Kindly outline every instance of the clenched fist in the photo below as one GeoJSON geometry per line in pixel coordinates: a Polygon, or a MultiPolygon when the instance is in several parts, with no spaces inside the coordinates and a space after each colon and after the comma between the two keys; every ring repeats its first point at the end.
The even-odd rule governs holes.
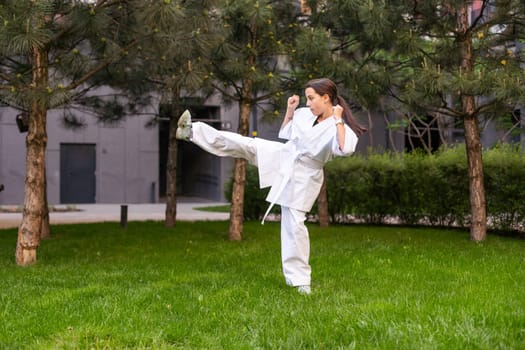
{"type": "Polygon", "coordinates": [[[342,118],[343,112],[343,106],[342,108],[339,104],[333,107],[333,113],[334,117],[338,118],[342,118]]]}
{"type": "Polygon", "coordinates": [[[290,109],[294,110],[298,107],[300,100],[299,96],[297,95],[293,95],[289,97],[288,100],[287,108],[290,109]]]}

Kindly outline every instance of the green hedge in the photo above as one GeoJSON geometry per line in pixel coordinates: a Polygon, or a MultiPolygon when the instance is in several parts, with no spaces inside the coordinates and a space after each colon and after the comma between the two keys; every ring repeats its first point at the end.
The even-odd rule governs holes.
{"type": "MultiPolygon", "coordinates": [[[[337,158],[325,166],[327,184],[329,211],[333,222],[363,222],[373,224],[381,224],[393,222],[410,225],[419,224],[442,226],[469,226],[470,211],[466,155],[464,147],[458,146],[430,155],[416,152],[408,153],[391,153],[360,155],[344,158],[337,158]]],[[[525,157],[519,148],[506,145],[484,151],[483,157],[489,227],[500,230],[512,230],[523,229],[525,214],[525,157]]],[[[247,166],[247,177],[245,197],[245,218],[257,220],[261,218],[268,205],[264,200],[268,190],[259,190],[257,170],[252,166],[247,166]]],[[[231,182],[226,189],[226,197],[231,199],[231,182]]]]}
{"type": "Polygon", "coordinates": [[[429,155],[415,152],[402,154],[398,153],[371,154],[365,157],[357,155],[347,158],[339,158],[326,165],[326,174],[330,212],[334,221],[344,222],[355,220],[378,224],[387,223],[392,220],[405,224],[415,224],[426,223],[432,225],[448,226],[456,223],[463,224],[469,212],[468,180],[464,152],[459,149],[453,149],[434,155],[429,155]],[[343,207],[332,205],[336,197],[336,202],[343,203],[343,207]]]}
{"type": "Polygon", "coordinates": [[[485,154],[485,181],[486,185],[488,213],[491,221],[491,226],[500,229],[510,230],[514,229],[525,230],[525,155],[519,149],[508,147],[495,149],[485,154]]]}

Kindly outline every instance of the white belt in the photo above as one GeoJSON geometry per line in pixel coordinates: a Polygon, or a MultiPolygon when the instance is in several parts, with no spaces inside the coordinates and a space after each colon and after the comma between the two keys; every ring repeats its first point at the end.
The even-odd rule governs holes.
{"type": "Polygon", "coordinates": [[[322,169],[324,165],[323,162],[310,158],[307,157],[303,155],[301,156],[300,156],[295,160],[309,168],[314,169],[322,169]]]}
{"type": "Polygon", "coordinates": [[[285,187],[291,179],[293,175],[294,167],[295,162],[301,163],[303,165],[309,168],[316,169],[322,169],[324,164],[321,162],[307,157],[303,155],[297,154],[293,159],[291,165],[288,170],[284,175],[276,194],[274,197],[275,198],[270,204],[268,208],[263,217],[261,224],[265,225],[264,224],[266,218],[275,204],[277,199],[280,197],[285,187]]]}

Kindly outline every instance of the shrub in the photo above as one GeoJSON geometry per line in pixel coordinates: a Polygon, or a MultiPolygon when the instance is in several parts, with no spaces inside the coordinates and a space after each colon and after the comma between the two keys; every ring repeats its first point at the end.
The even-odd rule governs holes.
{"type": "Polygon", "coordinates": [[[484,160],[485,166],[484,170],[486,189],[487,210],[492,226],[499,230],[514,230],[522,228],[525,217],[525,158],[518,147],[510,145],[502,145],[487,151],[484,155],[484,160]]]}
{"type": "MultiPolygon", "coordinates": [[[[452,148],[443,149],[431,155],[419,152],[403,153],[373,153],[343,158],[337,158],[325,166],[329,212],[333,222],[350,222],[361,221],[373,224],[388,223],[393,219],[402,224],[427,224],[435,226],[465,226],[469,224],[470,218],[469,183],[468,179],[466,153],[463,145],[452,148]]],[[[489,227],[500,230],[510,230],[523,229],[525,214],[525,157],[518,147],[510,146],[499,146],[484,152],[484,170],[489,227]]],[[[259,189],[257,167],[248,165],[247,170],[244,213],[247,220],[259,220],[263,216],[268,204],[265,199],[269,189],[259,189]]],[[[226,189],[226,197],[231,199],[231,180],[226,189]]]]}
{"type": "Polygon", "coordinates": [[[461,145],[454,148],[444,149],[433,155],[428,156],[432,166],[430,167],[426,190],[426,195],[428,199],[425,201],[426,207],[425,218],[431,225],[448,226],[455,224],[462,226],[466,224],[468,216],[470,212],[469,197],[469,187],[465,149],[461,145]]]}

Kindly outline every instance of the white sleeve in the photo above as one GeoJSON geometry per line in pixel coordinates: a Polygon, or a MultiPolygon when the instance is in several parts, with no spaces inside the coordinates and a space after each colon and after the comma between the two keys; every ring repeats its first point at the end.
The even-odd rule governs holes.
{"type": "Polygon", "coordinates": [[[336,136],[334,137],[332,146],[332,150],[335,156],[348,156],[354,153],[357,145],[358,139],[357,135],[355,133],[349,126],[345,124],[345,139],[344,146],[342,150],[339,147],[339,143],[336,136]]]}
{"type": "Polygon", "coordinates": [[[280,130],[278,136],[279,138],[288,140],[291,139],[292,127],[293,120],[291,120],[282,128],[280,130]]]}
{"type": "Polygon", "coordinates": [[[316,117],[312,114],[309,108],[305,107],[300,107],[302,108],[297,108],[294,112],[292,120],[285,125],[279,132],[279,138],[290,140],[294,138],[302,136],[308,130],[310,130],[316,117]]]}

